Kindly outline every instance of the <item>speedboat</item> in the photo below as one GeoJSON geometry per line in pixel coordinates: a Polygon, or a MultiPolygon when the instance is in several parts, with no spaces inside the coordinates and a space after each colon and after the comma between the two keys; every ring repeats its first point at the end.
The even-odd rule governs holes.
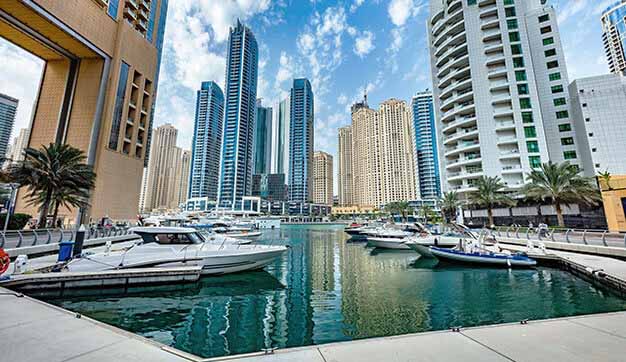
{"type": "Polygon", "coordinates": [[[456,249],[447,249],[436,247],[429,247],[433,256],[440,260],[457,263],[474,264],[488,266],[515,267],[531,267],[536,266],[537,261],[521,254],[515,254],[496,252],[485,250],[464,251],[456,249]]]}
{"type": "Polygon", "coordinates": [[[416,224],[421,226],[422,233],[409,238],[405,241],[405,245],[418,253],[421,257],[430,258],[435,258],[429,247],[432,246],[443,248],[453,248],[461,245],[465,239],[477,240],[477,236],[458,224],[451,224],[448,231],[438,235],[435,235],[429,230],[421,224],[416,224]]]}
{"type": "Polygon", "coordinates": [[[368,231],[368,227],[366,225],[355,223],[351,223],[350,225],[344,228],[344,232],[348,234],[351,238],[351,239],[356,240],[365,239],[366,237],[365,232],[368,231]]]}
{"type": "Polygon", "coordinates": [[[376,248],[389,249],[409,250],[410,248],[405,243],[408,237],[412,236],[415,232],[420,231],[413,226],[393,225],[375,229],[367,232],[366,233],[368,244],[376,248]]]}
{"type": "Polygon", "coordinates": [[[232,238],[221,238],[212,240],[193,228],[167,227],[138,227],[128,230],[140,236],[141,240],[129,247],[119,250],[96,253],[85,253],[79,258],[71,260],[64,266],[63,270],[75,272],[87,272],[124,269],[156,267],[202,266],[202,275],[218,275],[230,273],[261,269],[279,257],[287,250],[287,246],[259,245],[241,245],[233,243],[232,238]]]}

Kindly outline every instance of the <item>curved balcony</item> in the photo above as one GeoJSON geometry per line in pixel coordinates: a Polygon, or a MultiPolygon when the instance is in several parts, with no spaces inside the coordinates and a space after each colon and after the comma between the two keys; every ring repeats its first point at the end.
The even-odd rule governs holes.
{"type": "Polygon", "coordinates": [[[509,83],[508,78],[507,80],[495,82],[492,82],[490,85],[490,89],[489,87],[490,92],[494,92],[506,90],[509,90],[509,83]]]}
{"type": "Polygon", "coordinates": [[[475,128],[457,130],[457,132],[451,134],[444,137],[444,141],[443,143],[444,145],[448,145],[459,140],[476,138],[478,136],[479,132],[478,133],[478,128],[474,127],[475,128]]]}
{"type": "Polygon", "coordinates": [[[500,64],[506,67],[506,60],[505,55],[503,52],[487,57],[485,64],[487,67],[500,65],[500,64]]]}
{"type": "Polygon", "coordinates": [[[494,18],[496,19],[488,20],[486,21],[481,24],[481,30],[486,30],[500,27],[500,23],[499,18],[494,18]]]}
{"type": "Polygon", "coordinates": [[[503,151],[505,152],[500,152],[499,157],[499,159],[520,159],[521,157],[520,151],[517,149],[513,149],[515,150],[503,151]]]}
{"type": "Polygon", "coordinates": [[[502,68],[497,68],[490,71],[487,74],[488,79],[500,78],[508,75],[508,71],[506,67],[500,67],[502,68]]]}
{"type": "Polygon", "coordinates": [[[484,32],[482,40],[484,43],[496,40],[502,40],[502,34],[499,28],[498,26],[498,28],[490,29],[484,32]]]}
{"type": "Polygon", "coordinates": [[[480,0],[478,4],[479,7],[487,6],[492,4],[496,4],[496,0],[480,0]]]}
{"type": "Polygon", "coordinates": [[[475,113],[475,104],[472,102],[468,102],[460,105],[442,115],[441,121],[444,122],[450,121],[460,115],[465,114],[471,113],[475,113]]]}
{"type": "Polygon", "coordinates": [[[499,43],[487,46],[484,48],[484,52],[485,54],[489,54],[496,53],[496,52],[503,53],[504,51],[504,47],[502,42],[499,43]]]}
{"type": "Polygon", "coordinates": [[[463,54],[443,64],[439,70],[437,74],[437,79],[441,79],[443,77],[447,76],[451,72],[460,70],[461,68],[465,69],[465,68],[469,67],[469,54],[463,54]]]}
{"type": "Polygon", "coordinates": [[[457,159],[450,162],[446,165],[446,169],[452,169],[467,165],[480,164],[482,161],[482,157],[478,156],[474,158],[460,157],[457,159]]]}
{"type": "Polygon", "coordinates": [[[513,130],[517,127],[516,126],[514,121],[506,121],[504,122],[496,122],[496,125],[495,130],[498,131],[513,130]]]}
{"type": "MultiPolygon", "coordinates": [[[[449,10],[457,4],[454,3],[449,4],[448,9],[448,14],[446,17],[445,14],[438,25],[436,22],[432,29],[432,33],[434,38],[438,38],[442,30],[450,23],[454,23],[455,19],[455,16],[462,12],[462,1],[460,0],[455,0],[456,3],[461,4],[461,6],[456,9],[452,9],[452,11],[449,10]]],[[[439,13],[434,16],[437,16],[441,13],[439,13]]],[[[461,15],[461,19],[463,18],[461,15]]]]}
{"type": "Polygon", "coordinates": [[[438,85],[439,89],[445,90],[449,85],[456,84],[452,81],[456,79],[458,84],[458,78],[465,82],[465,78],[469,78],[470,74],[469,63],[466,67],[459,69],[454,72],[451,72],[439,81],[438,85]]]}
{"type": "Polygon", "coordinates": [[[448,132],[459,127],[465,126],[472,125],[476,124],[477,119],[475,115],[472,116],[464,117],[456,120],[446,125],[445,126],[442,131],[444,133],[448,132]]]}
{"type": "Polygon", "coordinates": [[[522,173],[523,171],[523,169],[521,165],[506,165],[508,166],[503,166],[502,171],[503,174],[507,174],[522,173]]]}
{"type": "Polygon", "coordinates": [[[440,47],[444,43],[447,38],[456,36],[458,33],[463,32],[465,28],[465,24],[462,14],[462,12],[458,12],[458,13],[452,16],[458,16],[458,19],[454,20],[455,19],[451,19],[452,25],[448,27],[444,30],[434,39],[433,44],[436,47],[440,47]]]}
{"type": "Polygon", "coordinates": [[[495,106],[495,105],[508,104],[512,104],[512,99],[510,94],[506,95],[505,95],[492,98],[491,103],[491,104],[495,106]]]}
{"type": "Polygon", "coordinates": [[[436,65],[438,68],[443,66],[447,62],[456,58],[461,55],[464,55],[468,53],[467,47],[467,43],[460,43],[455,46],[450,48],[446,51],[439,57],[437,59],[436,65]]]}
{"type": "Polygon", "coordinates": [[[493,117],[494,119],[503,118],[512,118],[514,114],[514,112],[512,109],[508,109],[506,110],[499,110],[495,112],[494,111],[493,117]]]}
{"type": "Polygon", "coordinates": [[[475,178],[484,175],[484,171],[481,169],[478,170],[461,172],[453,173],[449,173],[446,175],[448,181],[457,181],[466,179],[471,178],[475,178]]]}
{"type": "Polygon", "coordinates": [[[442,49],[451,48],[449,47],[455,48],[459,45],[461,44],[465,44],[467,43],[466,38],[466,33],[464,29],[463,31],[447,39],[440,47],[442,49]]]}
{"type": "Polygon", "coordinates": [[[481,19],[489,17],[493,17],[493,16],[497,17],[498,13],[497,9],[498,10],[496,6],[491,6],[493,7],[485,7],[479,11],[479,18],[481,19]]]}
{"type": "Polygon", "coordinates": [[[446,86],[441,90],[441,96],[445,97],[450,93],[456,90],[464,89],[465,88],[470,86],[472,82],[472,78],[468,76],[466,77],[461,78],[461,80],[457,80],[456,82],[453,82],[446,86]]]}
{"type": "Polygon", "coordinates": [[[444,154],[447,158],[448,157],[459,154],[463,152],[465,152],[474,150],[478,150],[480,149],[480,145],[479,141],[476,141],[472,142],[463,142],[457,145],[456,147],[446,150],[444,154]]]}
{"type": "Polygon", "coordinates": [[[518,138],[516,137],[500,137],[499,139],[498,137],[497,143],[498,145],[513,144],[517,144],[518,142],[518,138]]]}

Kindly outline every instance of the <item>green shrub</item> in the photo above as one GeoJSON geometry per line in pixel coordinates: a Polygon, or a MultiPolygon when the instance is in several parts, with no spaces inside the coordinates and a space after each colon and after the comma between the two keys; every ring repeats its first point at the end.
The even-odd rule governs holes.
{"type": "MultiPolygon", "coordinates": [[[[22,230],[27,223],[32,217],[31,215],[22,213],[16,213],[11,216],[9,221],[8,230],[22,230]]],[[[6,214],[0,214],[0,228],[3,228],[5,222],[6,214]]]]}

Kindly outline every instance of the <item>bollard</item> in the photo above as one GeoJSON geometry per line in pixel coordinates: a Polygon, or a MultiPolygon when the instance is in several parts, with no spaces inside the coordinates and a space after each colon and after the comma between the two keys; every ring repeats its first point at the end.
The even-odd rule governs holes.
{"type": "Polygon", "coordinates": [[[85,238],[85,233],[86,229],[82,224],[77,231],[76,236],[74,242],[73,257],[79,257],[82,253],[83,245],[85,238]]]}

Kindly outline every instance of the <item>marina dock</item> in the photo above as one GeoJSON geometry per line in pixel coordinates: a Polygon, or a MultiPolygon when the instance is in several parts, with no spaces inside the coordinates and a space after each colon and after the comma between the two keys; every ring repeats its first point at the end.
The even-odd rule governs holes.
{"type": "Polygon", "coordinates": [[[175,362],[192,361],[275,362],[297,361],[302,362],[423,361],[586,361],[622,361],[626,353],[626,312],[582,316],[539,321],[530,321],[526,324],[514,323],[447,331],[421,333],[417,334],[352,341],[280,350],[270,354],[258,353],[209,359],[203,359],[154,342],[147,339],[19,294],[0,287],[0,307],[3,317],[0,323],[0,348],[3,352],[3,358],[9,361],[47,361],[51,362],[72,361],[170,361],[175,362]]]}

